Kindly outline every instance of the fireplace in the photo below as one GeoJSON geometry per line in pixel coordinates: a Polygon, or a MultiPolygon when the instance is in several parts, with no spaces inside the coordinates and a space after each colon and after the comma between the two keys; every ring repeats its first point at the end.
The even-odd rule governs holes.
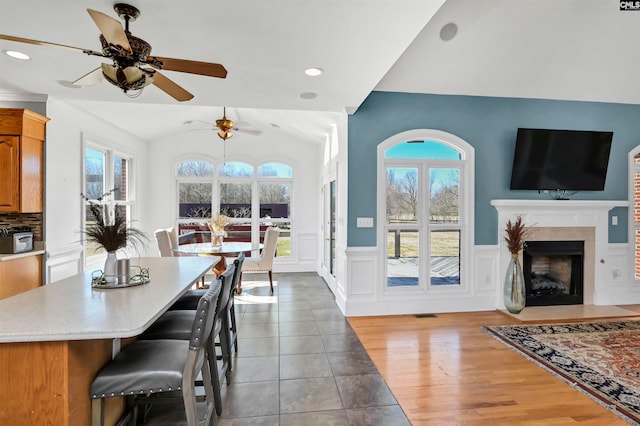
{"type": "Polygon", "coordinates": [[[562,305],[583,304],[584,282],[584,260],[585,254],[584,241],[526,241],[523,253],[523,267],[526,289],[526,306],[539,306],[562,305]]]}

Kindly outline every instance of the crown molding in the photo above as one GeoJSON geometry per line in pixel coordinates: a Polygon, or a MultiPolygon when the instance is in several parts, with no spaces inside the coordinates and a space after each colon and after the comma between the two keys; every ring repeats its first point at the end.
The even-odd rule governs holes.
{"type": "Polygon", "coordinates": [[[48,95],[44,94],[24,93],[4,93],[0,92],[0,101],[28,102],[47,102],[48,95]]]}

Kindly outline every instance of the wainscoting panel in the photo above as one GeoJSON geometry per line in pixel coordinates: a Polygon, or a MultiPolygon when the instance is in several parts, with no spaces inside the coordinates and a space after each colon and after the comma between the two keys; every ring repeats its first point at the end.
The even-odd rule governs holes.
{"type": "Polygon", "coordinates": [[[476,246],[474,250],[475,268],[475,272],[474,279],[476,288],[478,292],[489,291],[495,291],[496,286],[502,286],[501,281],[498,276],[498,269],[497,260],[499,257],[499,248],[496,244],[495,246],[476,246]]]}
{"type": "Polygon", "coordinates": [[[83,272],[83,255],[84,249],[82,245],[78,244],[49,250],[47,250],[46,259],[46,284],[48,284],[77,274],[83,272]]]}

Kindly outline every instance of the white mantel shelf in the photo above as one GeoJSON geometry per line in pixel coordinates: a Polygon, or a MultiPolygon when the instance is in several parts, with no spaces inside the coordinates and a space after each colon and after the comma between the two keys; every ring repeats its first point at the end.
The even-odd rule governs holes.
{"type": "Polygon", "coordinates": [[[628,207],[630,203],[626,200],[533,200],[511,199],[497,199],[491,201],[491,205],[499,209],[523,209],[527,208],[544,209],[601,209],[605,209],[609,210],[616,207],[628,207]]]}

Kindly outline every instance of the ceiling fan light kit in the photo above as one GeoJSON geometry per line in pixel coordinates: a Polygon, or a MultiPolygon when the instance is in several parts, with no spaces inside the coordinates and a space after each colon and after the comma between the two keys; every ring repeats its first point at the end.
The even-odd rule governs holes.
{"type": "Polygon", "coordinates": [[[90,9],[86,9],[100,31],[101,52],[48,42],[1,34],[0,39],[48,47],[54,47],[80,51],[87,55],[98,56],[112,60],[112,64],[104,63],[99,67],[72,83],[77,86],[86,86],[96,84],[105,79],[125,92],[138,90],[137,97],[142,89],[152,84],[160,89],[178,101],[186,101],[192,99],[193,95],[156,70],[166,70],[226,79],[227,71],[221,64],[151,56],[152,46],[144,40],[132,35],[129,29],[129,23],[135,21],[140,15],[140,11],[133,6],[122,3],[116,3],[113,8],[121,19],[125,21],[125,27],[117,20],[101,12],[90,9]],[[153,68],[144,68],[148,66],[153,68]]]}

